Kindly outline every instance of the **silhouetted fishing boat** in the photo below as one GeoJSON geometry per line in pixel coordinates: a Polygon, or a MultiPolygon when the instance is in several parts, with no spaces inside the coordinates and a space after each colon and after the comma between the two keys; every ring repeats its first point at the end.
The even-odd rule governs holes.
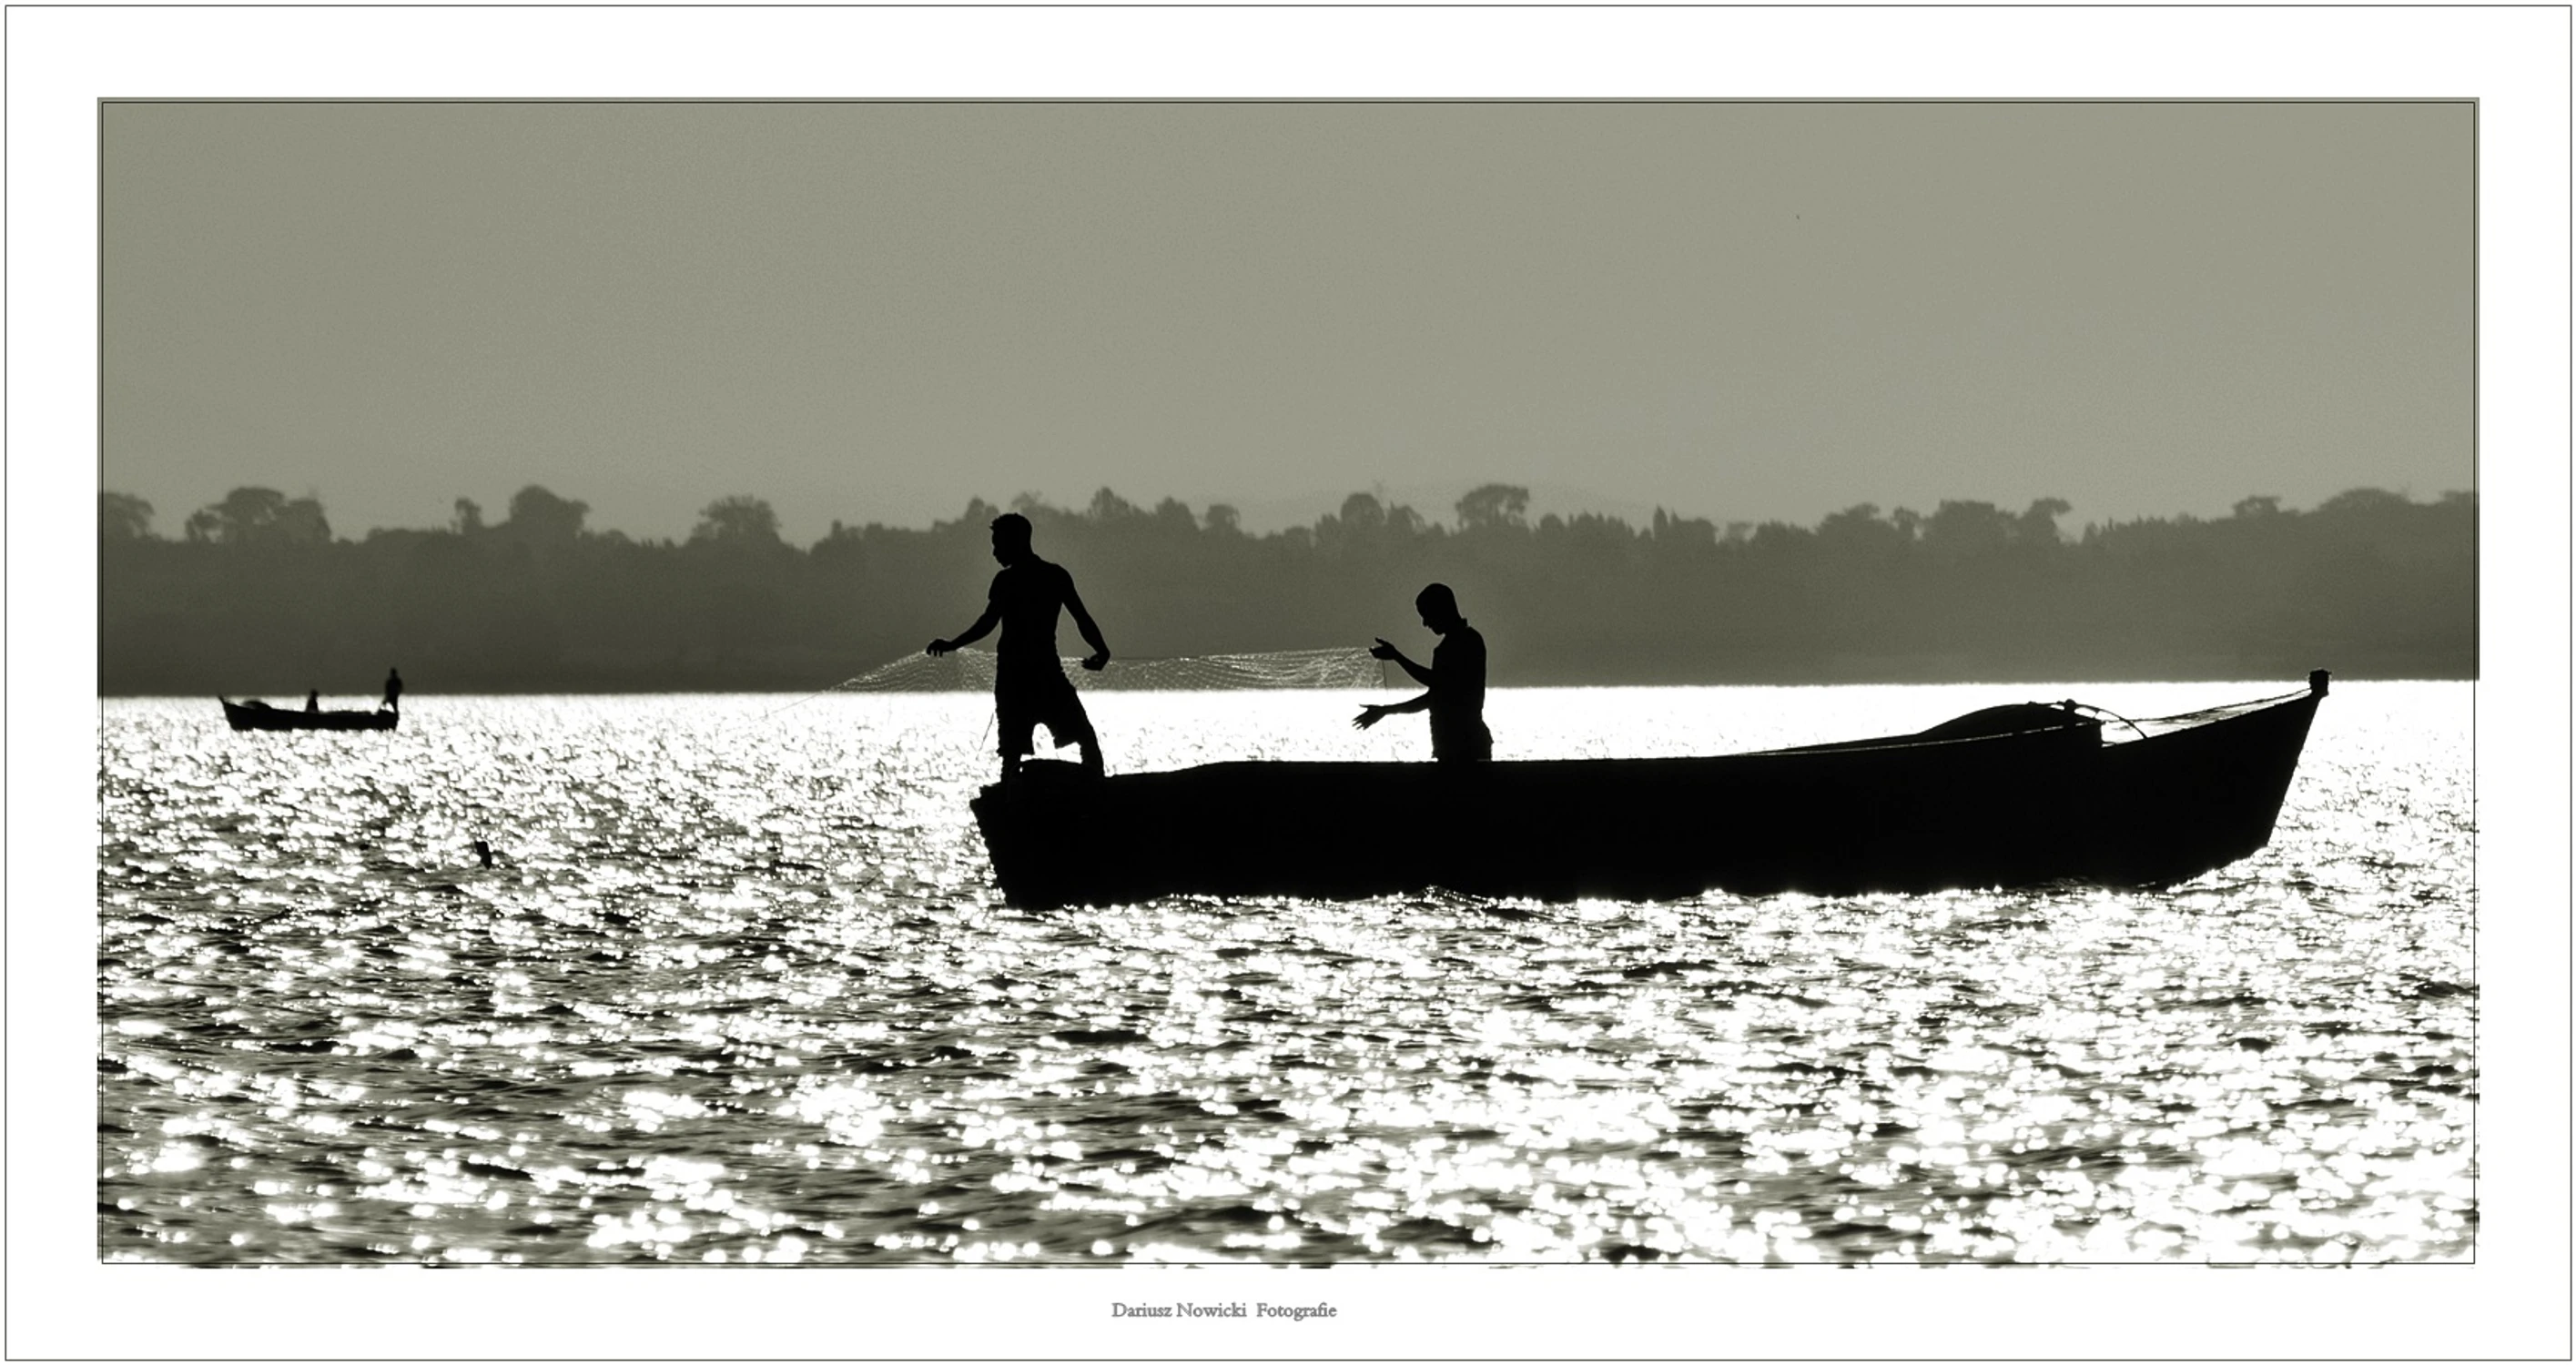
{"type": "Polygon", "coordinates": [[[313,711],[275,707],[256,699],[239,704],[219,697],[229,724],[233,730],[391,730],[397,727],[399,712],[392,710],[333,710],[313,711]]]}
{"type": "Polygon", "coordinates": [[[2068,702],[1992,707],[1915,734],[1717,757],[1432,763],[1247,761],[1087,779],[1065,762],[1030,761],[1016,780],[987,786],[971,803],[1002,889],[1016,905],[1118,904],[1172,894],[1345,898],[1438,888],[1505,897],[1662,899],[1707,892],[1848,894],[2077,883],[2164,887],[2254,853],[2268,841],[2328,677],[2318,671],[2305,692],[2140,723],[2068,702]]]}

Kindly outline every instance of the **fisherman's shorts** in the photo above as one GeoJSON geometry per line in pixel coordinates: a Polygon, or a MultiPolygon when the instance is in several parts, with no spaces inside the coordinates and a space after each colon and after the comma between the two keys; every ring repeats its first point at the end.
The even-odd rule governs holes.
{"type": "Polygon", "coordinates": [[[1430,728],[1435,762],[1488,762],[1492,758],[1493,741],[1488,727],[1478,718],[1446,723],[1435,717],[1430,728]]]}
{"type": "Polygon", "coordinates": [[[1034,728],[1045,724],[1056,748],[1093,735],[1078,693],[1056,660],[1048,659],[1035,666],[1003,666],[997,673],[995,699],[1001,756],[1009,758],[1030,754],[1034,748],[1034,728]]]}

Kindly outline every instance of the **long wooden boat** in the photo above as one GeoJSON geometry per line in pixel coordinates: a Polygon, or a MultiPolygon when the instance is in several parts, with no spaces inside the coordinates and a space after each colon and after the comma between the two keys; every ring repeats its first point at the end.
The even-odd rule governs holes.
{"type": "Polygon", "coordinates": [[[970,802],[1000,885],[1011,902],[1034,907],[1126,903],[1175,894],[1351,898],[1439,888],[1498,897],[1664,899],[1708,892],[1851,894],[2050,884],[2171,885],[2249,855],[2267,844],[2328,678],[2316,672],[2305,691],[2158,721],[2130,722],[2072,702],[1992,707],[1915,734],[1716,757],[1431,763],[1250,761],[1089,778],[1069,763],[1030,760],[1013,780],[988,786],[970,802]]]}
{"type": "Polygon", "coordinates": [[[313,711],[275,707],[256,700],[241,703],[219,698],[227,721],[233,730],[394,730],[398,724],[399,712],[392,710],[335,710],[313,711]]]}

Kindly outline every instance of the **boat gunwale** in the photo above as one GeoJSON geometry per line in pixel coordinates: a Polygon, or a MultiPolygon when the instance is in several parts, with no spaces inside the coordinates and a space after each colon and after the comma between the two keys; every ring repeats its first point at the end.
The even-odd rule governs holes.
{"type": "MultiPolygon", "coordinates": [[[[2065,723],[1980,734],[1927,737],[1915,734],[1718,754],[1499,759],[1473,763],[1445,764],[1396,759],[1223,759],[1184,767],[1111,774],[1093,781],[1159,777],[1233,769],[1314,772],[1329,770],[1416,770],[1463,776],[1499,771],[1561,770],[1589,766],[1658,767],[1801,758],[1960,750],[1970,745],[2052,738],[2089,730],[2101,750],[2132,748],[2266,715],[2315,700],[2323,694],[2304,690],[2213,709],[2230,712],[2159,733],[2112,738],[2102,720],[2069,712],[2065,723]]],[[[1041,772],[1076,767],[1060,760],[1032,759],[1029,764],[1041,772]]],[[[985,792],[1009,791],[1010,784],[998,782],[985,785],[985,792]]],[[[2149,724],[2172,717],[2148,717],[2149,724]]]]}

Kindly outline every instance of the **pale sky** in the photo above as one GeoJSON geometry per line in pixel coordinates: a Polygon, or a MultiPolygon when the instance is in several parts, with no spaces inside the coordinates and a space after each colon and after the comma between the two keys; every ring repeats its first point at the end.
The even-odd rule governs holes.
{"type": "Polygon", "coordinates": [[[461,496],[495,519],[528,482],[591,504],[593,527],[680,537],[714,498],[742,492],[771,500],[798,544],[840,521],[918,525],[1027,490],[1075,507],[1105,484],[1133,501],[1234,502],[1265,529],[1377,486],[1440,520],[1470,484],[1531,484],[1547,506],[1808,522],[1844,506],[2067,498],[2067,523],[2225,510],[2248,493],[2303,506],[2361,484],[2427,497],[2473,485],[2473,107],[2465,103],[113,103],[105,109],[105,487],[151,500],[163,535],[237,484],[319,495],[338,534],[446,523],[461,496]]]}

